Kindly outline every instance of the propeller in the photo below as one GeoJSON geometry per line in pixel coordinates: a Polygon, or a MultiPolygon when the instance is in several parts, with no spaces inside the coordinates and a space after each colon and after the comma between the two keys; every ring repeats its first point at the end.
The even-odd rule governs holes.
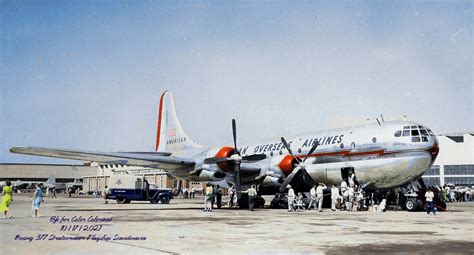
{"type": "Polygon", "coordinates": [[[306,156],[305,156],[303,160],[302,160],[294,155],[289,145],[283,137],[281,137],[281,140],[285,147],[288,151],[291,156],[298,162],[297,166],[294,169],[287,177],[280,187],[280,192],[284,192],[286,188],[286,187],[293,179],[297,173],[301,170],[305,170],[306,165],[307,167],[306,161],[310,155],[314,152],[319,145],[319,142],[316,141],[310,149],[306,156]]]}
{"type": "Polygon", "coordinates": [[[235,119],[232,119],[232,130],[234,146],[234,151],[235,153],[229,157],[218,157],[206,158],[203,163],[209,164],[213,164],[217,163],[228,162],[230,161],[236,163],[234,162],[239,162],[239,165],[241,161],[247,162],[251,162],[258,161],[262,160],[266,158],[266,154],[255,154],[244,156],[242,157],[240,153],[237,148],[237,144],[236,123],[235,119]]]}
{"type": "Polygon", "coordinates": [[[262,160],[266,158],[266,154],[256,154],[244,156],[242,157],[240,153],[237,148],[237,138],[236,123],[235,119],[232,119],[232,131],[234,147],[234,153],[229,157],[213,157],[204,159],[204,164],[215,164],[224,162],[228,162],[232,164],[235,177],[235,186],[238,199],[241,195],[241,189],[240,191],[241,186],[240,165],[243,162],[253,162],[262,160]]]}

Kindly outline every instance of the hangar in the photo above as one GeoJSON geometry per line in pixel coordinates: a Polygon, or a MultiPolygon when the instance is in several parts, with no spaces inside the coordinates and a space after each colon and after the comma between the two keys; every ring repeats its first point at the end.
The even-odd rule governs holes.
{"type": "Polygon", "coordinates": [[[459,133],[443,134],[437,135],[440,150],[437,158],[431,169],[424,174],[423,179],[427,185],[438,185],[443,186],[446,184],[453,184],[459,186],[470,186],[474,185],[474,132],[468,133],[459,133]]]}
{"type": "Polygon", "coordinates": [[[72,182],[76,178],[81,178],[85,175],[94,175],[98,172],[95,167],[88,165],[78,165],[56,164],[33,164],[11,163],[0,163],[0,180],[8,179],[14,181],[14,180],[31,181],[36,182],[45,181],[50,175],[55,176],[57,182],[72,182]]]}

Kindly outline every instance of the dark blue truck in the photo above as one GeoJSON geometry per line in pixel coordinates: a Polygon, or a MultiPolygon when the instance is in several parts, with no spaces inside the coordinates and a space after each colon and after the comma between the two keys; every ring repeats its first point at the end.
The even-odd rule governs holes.
{"type": "Polygon", "coordinates": [[[106,199],[110,199],[115,200],[120,204],[129,203],[132,201],[149,201],[154,204],[161,202],[163,204],[168,204],[172,198],[172,193],[171,189],[158,189],[154,184],[149,184],[145,178],[141,176],[121,175],[112,175],[109,180],[108,190],[106,194],[106,199]]]}

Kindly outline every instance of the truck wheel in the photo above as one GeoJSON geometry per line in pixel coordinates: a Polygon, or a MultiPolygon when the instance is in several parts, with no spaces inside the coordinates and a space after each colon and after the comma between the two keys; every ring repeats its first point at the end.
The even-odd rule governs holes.
{"type": "Polygon", "coordinates": [[[417,210],[418,206],[419,206],[417,201],[414,199],[410,199],[412,198],[408,199],[407,200],[405,203],[405,207],[408,211],[412,212],[417,210]]]}
{"type": "Polygon", "coordinates": [[[127,200],[126,199],[122,197],[118,197],[116,200],[117,203],[119,204],[123,204],[127,202],[127,200]]]}
{"type": "Polygon", "coordinates": [[[167,196],[162,196],[160,200],[162,204],[168,204],[170,202],[170,198],[167,196]]]}

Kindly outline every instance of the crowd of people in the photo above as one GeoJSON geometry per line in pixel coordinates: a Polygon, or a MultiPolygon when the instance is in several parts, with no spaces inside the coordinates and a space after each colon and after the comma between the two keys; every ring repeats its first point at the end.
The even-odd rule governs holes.
{"type": "Polygon", "coordinates": [[[378,201],[373,199],[373,196],[366,196],[365,192],[360,187],[355,175],[353,173],[349,178],[343,179],[339,186],[336,183],[331,186],[331,192],[325,195],[324,190],[328,188],[324,183],[320,182],[312,187],[309,193],[309,204],[306,209],[303,200],[303,194],[300,192],[296,195],[291,185],[287,185],[288,212],[303,210],[314,210],[322,213],[322,207],[325,196],[330,196],[331,204],[331,211],[353,211],[370,210],[383,212],[386,210],[387,202],[385,198],[378,201]]]}
{"type": "Polygon", "coordinates": [[[179,196],[180,198],[191,199],[195,198],[195,194],[196,192],[194,187],[188,188],[183,187],[179,192],[179,196]]]}

